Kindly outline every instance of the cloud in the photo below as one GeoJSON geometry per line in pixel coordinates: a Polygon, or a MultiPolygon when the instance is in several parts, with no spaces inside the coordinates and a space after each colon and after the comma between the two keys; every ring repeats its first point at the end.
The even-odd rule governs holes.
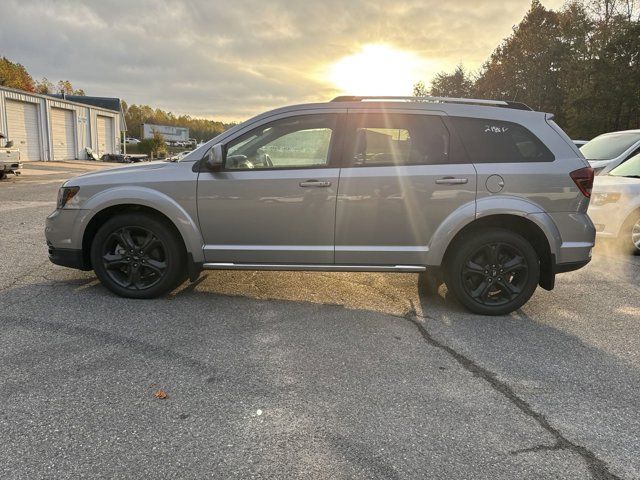
{"type": "MultiPolygon", "coordinates": [[[[383,43],[412,52],[439,69],[450,69],[460,62],[472,69],[478,68],[499,42],[523,16],[529,6],[530,1],[459,0],[451,3],[438,0],[379,1],[367,0],[338,1],[262,0],[211,1],[207,0],[164,1],[160,0],[104,0],[92,2],[61,0],[44,2],[33,0],[3,0],[3,14],[0,18],[0,54],[25,65],[36,78],[47,76],[50,80],[67,79],[89,94],[120,97],[131,103],[142,103],[180,113],[216,118],[243,119],[264,110],[286,104],[329,99],[337,91],[322,75],[331,64],[371,43],[383,43]]],[[[562,0],[544,2],[548,7],[558,7],[562,0]]]]}

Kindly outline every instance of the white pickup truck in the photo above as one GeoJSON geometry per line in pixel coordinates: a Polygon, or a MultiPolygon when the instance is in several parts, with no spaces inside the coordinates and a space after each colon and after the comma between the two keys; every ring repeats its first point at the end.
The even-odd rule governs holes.
{"type": "MultiPolygon", "coordinates": [[[[20,153],[18,149],[12,148],[13,142],[7,140],[4,147],[0,147],[0,180],[5,179],[10,172],[18,176],[22,168],[22,164],[20,161],[20,153]]],[[[0,139],[6,138],[5,135],[0,132],[0,139]]]]}

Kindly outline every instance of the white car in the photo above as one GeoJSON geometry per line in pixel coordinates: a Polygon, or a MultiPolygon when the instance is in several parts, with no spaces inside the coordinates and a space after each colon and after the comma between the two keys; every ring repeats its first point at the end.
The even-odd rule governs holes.
{"type": "Polygon", "coordinates": [[[597,173],[601,172],[606,173],[631,157],[640,153],[640,130],[629,130],[625,131],[613,132],[600,135],[588,142],[579,149],[597,173]]]}
{"type": "Polygon", "coordinates": [[[597,236],[601,238],[617,238],[624,249],[640,255],[640,153],[614,168],[606,174],[599,175],[595,178],[592,196],[588,213],[596,228],[597,236]]]}
{"type": "Polygon", "coordinates": [[[129,145],[130,144],[131,144],[135,145],[140,143],[140,140],[136,138],[132,137],[128,137],[126,138],[125,139],[125,143],[129,145]]]}

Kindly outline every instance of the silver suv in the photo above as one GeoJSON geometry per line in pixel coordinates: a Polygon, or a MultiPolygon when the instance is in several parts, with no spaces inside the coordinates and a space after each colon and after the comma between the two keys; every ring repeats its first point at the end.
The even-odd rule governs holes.
{"type": "Polygon", "coordinates": [[[60,265],[94,271],[105,286],[120,296],[149,299],[171,291],[188,277],[193,281],[203,269],[419,272],[440,267],[449,290],[471,311],[491,315],[504,314],[519,308],[529,299],[538,285],[552,290],[556,274],[580,268],[589,262],[595,237],[594,227],[586,213],[594,175],[581,153],[549,116],[513,102],[439,98],[339,97],[331,102],[284,107],[258,116],[219,135],[179,161],[157,162],[86,174],[67,181],[60,190],[57,208],[47,219],[46,233],[51,261],[60,265]]]}

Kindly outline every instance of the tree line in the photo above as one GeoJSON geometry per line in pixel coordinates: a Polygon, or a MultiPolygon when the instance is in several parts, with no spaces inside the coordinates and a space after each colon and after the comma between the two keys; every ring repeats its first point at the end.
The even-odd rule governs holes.
{"type": "Polygon", "coordinates": [[[142,132],[142,124],[146,123],[160,125],[167,125],[188,128],[190,137],[199,141],[206,141],[218,135],[234,125],[234,123],[225,123],[218,121],[192,117],[188,115],[176,115],[171,112],[167,112],[160,109],[155,109],[147,105],[128,105],[123,101],[122,106],[125,113],[125,120],[127,124],[127,135],[132,137],[141,138],[142,132]]]}
{"type": "Polygon", "coordinates": [[[441,72],[434,76],[428,89],[422,81],[414,86],[414,95],[423,95],[501,99],[522,102],[537,110],[554,113],[556,122],[573,138],[590,139],[601,133],[640,127],[640,0],[570,0],[559,10],[546,9],[538,0],[534,0],[528,12],[507,38],[503,40],[477,72],[469,72],[460,65],[452,72],[441,72]]]}
{"type": "MultiPolygon", "coordinates": [[[[210,140],[235,124],[192,117],[188,115],[178,115],[145,105],[128,105],[125,101],[121,101],[128,130],[126,135],[141,138],[142,132],[142,123],[148,123],[162,125],[168,125],[189,128],[189,136],[199,141],[210,140]]],[[[23,65],[11,61],[4,57],[0,57],[0,86],[17,89],[33,93],[44,94],[57,94],[78,95],[84,96],[85,92],[81,89],[77,89],[67,80],[61,80],[54,84],[45,77],[38,82],[31,76],[23,65]]]]}

